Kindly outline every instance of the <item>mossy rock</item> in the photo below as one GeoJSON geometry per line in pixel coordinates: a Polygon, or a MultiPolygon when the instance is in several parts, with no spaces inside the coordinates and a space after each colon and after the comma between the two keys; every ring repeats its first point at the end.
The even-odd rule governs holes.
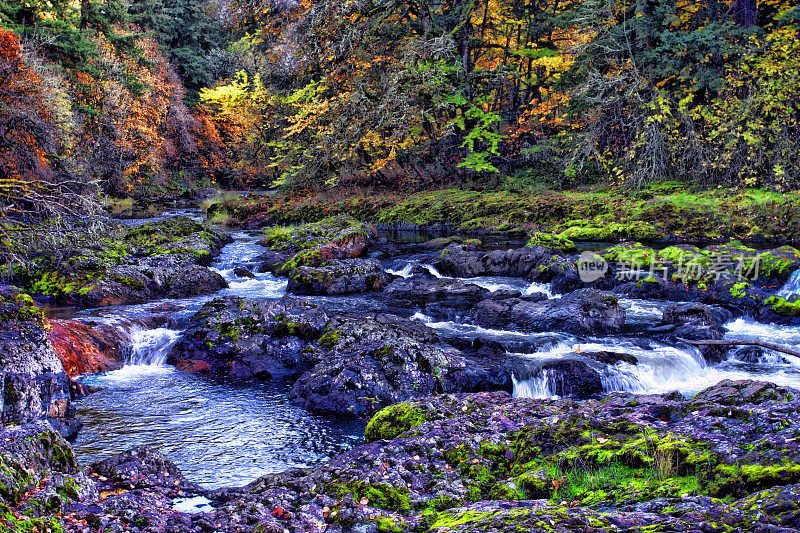
{"type": "MultiPolygon", "coordinates": [[[[779,315],[789,317],[800,317],[800,298],[792,302],[787,301],[784,297],[776,296],[771,296],[764,301],[764,305],[769,307],[774,312],[779,315]]],[[[733,295],[733,288],[731,291],[733,295]]]]}
{"type": "Polygon", "coordinates": [[[418,407],[414,407],[408,403],[403,402],[386,407],[374,415],[368,424],[365,430],[365,438],[367,442],[374,442],[380,440],[391,440],[404,433],[420,425],[428,420],[428,412],[418,407]]]}
{"type": "Polygon", "coordinates": [[[541,246],[552,250],[566,252],[572,252],[577,250],[577,249],[573,241],[560,235],[540,232],[537,232],[532,234],[526,246],[530,247],[535,246],[541,246]]]}

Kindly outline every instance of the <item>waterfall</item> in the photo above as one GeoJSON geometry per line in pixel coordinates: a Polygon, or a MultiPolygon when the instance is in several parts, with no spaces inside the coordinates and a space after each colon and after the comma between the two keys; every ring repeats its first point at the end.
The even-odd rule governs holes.
{"type": "Polygon", "coordinates": [[[131,333],[131,350],[126,366],[139,366],[148,365],[161,366],[165,365],[168,354],[170,350],[180,337],[180,331],[164,328],[147,330],[138,330],[131,333]]]}
{"type": "Polygon", "coordinates": [[[430,274],[436,278],[440,279],[446,277],[439,272],[437,268],[432,265],[428,264],[421,264],[420,266],[427,270],[430,274]]]}
{"type": "Polygon", "coordinates": [[[800,296],[800,269],[794,271],[790,277],[780,290],[776,294],[777,296],[786,298],[788,300],[791,296],[796,295],[800,296]]]}
{"type": "Polygon", "coordinates": [[[411,262],[407,262],[403,268],[398,270],[386,268],[386,272],[404,278],[408,278],[413,276],[412,272],[415,266],[415,264],[411,262]]]}
{"type": "Polygon", "coordinates": [[[530,377],[520,379],[514,374],[512,375],[513,389],[513,396],[523,398],[544,399],[559,398],[553,392],[551,385],[555,376],[553,372],[549,369],[545,369],[540,372],[530,377]]]}

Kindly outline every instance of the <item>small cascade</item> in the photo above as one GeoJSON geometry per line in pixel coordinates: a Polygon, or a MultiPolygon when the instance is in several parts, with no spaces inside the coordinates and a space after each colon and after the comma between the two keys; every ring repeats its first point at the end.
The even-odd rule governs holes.
{"type": "Polygon", "coordinates": [[[521,398],[546,399],[555,399],[559,397],[554,394],[551,386],[555,377],[554,373],[550,369],[545,369],[537,374],[526,378],[519,378],[515,375],[512,375],[513,391],[513,396],[521,398]]]}
{"type": "Polygon", "coordinates": [[[439,272],[437,268],[432,265],[423,263],[420,266],[425,269],[433,276],[440,279],[446,277],[439,272]]]}
{"type": "Polygon", "coordinates": [[[792,296],[800,296],[800,269],[794,271],[790,277],[780,290],[776,294],[777,296],[786,298],[788,300],[792,296]]]}
{"type": "Polygon", "coordinates": [[[386,271],[387,273],[404,278],[408,278],[413,276],[412,271],[416,265],[412,262],[408,262],[403,268],[398,270],[387,268],[386,271]]]}
{"type": "Polygon", "coordinates": [[[159,328],[148,330],[140,330],[132,332],[131,337],[131,352],[125,366],[164,366],[169,352],[172,347],[180,337],[181,332],[165,328],[159,328]]]}

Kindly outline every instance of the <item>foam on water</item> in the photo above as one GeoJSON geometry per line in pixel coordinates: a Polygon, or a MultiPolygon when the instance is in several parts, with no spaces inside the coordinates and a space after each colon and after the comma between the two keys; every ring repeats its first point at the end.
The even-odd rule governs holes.
{"type": "Polygon", "coordinates": [[[739,338],[750,339],[760,339],[775,343],[782,343],[790,345],[800,345],[800,327],[792,326],[786,326],[775,324],[764,324],[756,322],[750,319],[739,318],[725,325],[725,327],[728,331],[725,337],[731,339],[739,338]]]}

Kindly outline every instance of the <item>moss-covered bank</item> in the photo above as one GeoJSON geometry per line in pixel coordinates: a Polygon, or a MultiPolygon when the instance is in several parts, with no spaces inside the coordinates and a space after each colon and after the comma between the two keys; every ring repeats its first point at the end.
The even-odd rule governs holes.
{"type": "Polygon", "coordinates": [[[362,221],[391,225],[450,226],[461,232],[487,231],[518,232],[544,231],[575,241],[617,241],[629,240],[652,241],[713,241],[733,237],[748,241],[800,240],[800,193],[779,194],[760,190],[726,190],[690,191],[677,184],[662,184],[643,191],[630,194],[616,190],[538,191],[523,193],[450,189],[404,195],[390,192],[370,193],[360,190],[327,192],[302,196],[281,194],[254,196],[228,208],[233,222],[249,226],[285,225],[317,221],[333,215],[346,214],[362,221]]]}

